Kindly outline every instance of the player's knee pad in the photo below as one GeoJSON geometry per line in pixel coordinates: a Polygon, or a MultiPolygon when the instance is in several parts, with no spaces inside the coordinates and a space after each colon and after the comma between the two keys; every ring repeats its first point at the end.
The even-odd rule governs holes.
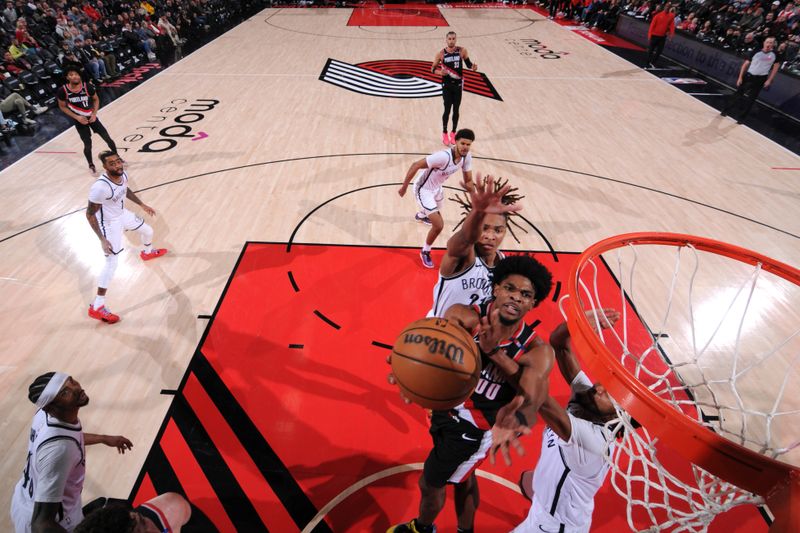
{"type": "Polygon", "coordinates": [[[118,264],[118,256],[112,253],[107,255],[105,264],[100,274],[98,282],[98,287],[103,288],[107,288],[114,274],[118,264]]]}

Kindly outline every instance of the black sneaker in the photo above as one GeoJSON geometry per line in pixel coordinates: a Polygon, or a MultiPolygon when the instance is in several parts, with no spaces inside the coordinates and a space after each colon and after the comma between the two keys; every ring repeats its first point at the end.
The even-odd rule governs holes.
{"type": "MultiPolygon", "coordinates": [[[[386,533],[423,533],[422,530],[417,528],[416,523],[416,518],[406,523],[399,524],[392,526],[388,529],[386,533]]],[[[432,524],[431,528],[430,533],[436,533],[436,526],[432,524]]]]}

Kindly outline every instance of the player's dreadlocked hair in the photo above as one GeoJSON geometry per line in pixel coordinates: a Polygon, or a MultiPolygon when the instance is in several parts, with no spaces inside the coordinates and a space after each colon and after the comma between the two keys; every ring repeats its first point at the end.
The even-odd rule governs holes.
{"type": "MultiPolygon", "coordinates": [[[[459,205],[463,216],[453,229],[454,232],[461,226],[472,209],[472,205],[468,194],[462,195],[459,193],[449,199],[459,205]]],[[[519,216],[516,212],[510,212],[504,214],[507,224],[508,230],[517,243],[521,243],[514,231],[514,227],[528,234],[528,231],[515,221],[513,217],[519,216]]],[[[525,197],[517,194],[518,188],[511,187],[501,200],[504,205],[513,205],[525,197]]],[[[498,192],[508,184],[508,179],[498,178],[494,185],[494,192],[498,192]]]]}

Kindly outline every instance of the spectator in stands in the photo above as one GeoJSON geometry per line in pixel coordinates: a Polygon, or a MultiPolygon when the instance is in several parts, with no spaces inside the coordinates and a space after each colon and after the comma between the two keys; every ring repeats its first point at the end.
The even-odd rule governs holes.
{"type": "Polygon", "coordinates": [[[671,37],[675,35],[675,25],[674,21],[675,17],[674,10],[666,3],[662,5],[661,9],[653,18],[649,27],[648,34],[649,43],[648,52],[648,62],[647,67],[654,68],[662,52],[668,36],[671,37]]]}
{"type": "Polygon", "coordinates": [[[82,39],[75,39],[75,45],[74,52],[77,57],[86,70],[91,74],[94,81],[100,83],[111,78],[106,69],[105,63],[92,52],[91,48],[87,47],[82,39]]]}
{"type": "Polygon", "coordinates": [[[737,90],[721,112],[722,116],[730,115],[737,120],[740,125],[751,109],[762,88],[769,88],[775,76],[782,61],[782,57],[775,51],[776,41],[774,37],[768,37],[764,42],[761,50],[755,53],[742,64],[737,82],[737,90]],[[734,112],[743,103],[743,107],[738,117],[734,117],[734,112]]]}
{"type": "Polygon", "coordinates": [[[694,12],[690,12],[688,16],[677,25],[677,29],[691,33],[695,33],[697,29],[697,20],[694,12]]]}
{"type": "Polygon", "coordinates": [[[89,2],[84,1],[82,5],[82,10],[85,15],[90,19],[94,21],[100,20],[102,18],[100,12],[94,7],[89,4],[89,2]]]}
{"type": "Polygon", "coordinates": [[[172,25],[166,15],[163,15],[159,17],[157,26],[161,33],[169,38],[170,43],[168,43],[172,50],[172,56],[170,64],[176,62],[180,57],[180,50],[181,44],[177,29],[174,25],[172,25]]]}
{"type": "Polygon", "coordinates": [[[116,56],[110,51],[107,52],[102,50],[102,48],[97,46],[92,39],[86,39],[84,49],[88,51],[97,59],[103,62],[106,71],[110,77],[115,78],[119,76],[116,65],[116,56]]]}
{"type": "Polygon", "coordinates": [[[761,48],[760,43],[756,39],[756,34],[753,32],[748,32],[745,36],[739,45],[736,51],[737,55],[748,58],[752,56],[757,50],[761,48]]]}
{"type": "Polygon", "coordinates": [[[30,104],[26,99],[16,92],[12,92],[4,99],[0,103],[0,113],[8,115],[14,111],[18,113],[20,121],[26,124],[32,125],[36,123],[29,115],[30,110],[38,115],[47,111],[46,107],[30,104]]]}
{"type": "Polygon", "coordinates": [[[700,30],[697,32],[696,37],[699,41],[704,42],[711,42],[714,38],[714,34],[711,21],[706,20],[700,30]]]}
{"type": "Polygon", "coordinates": [[[15,59],[12,55],[10,51],[6,51],[4,55],[3,67],[7,72],[12,74],[17,75],[31,68],[31,65],[22,57],[17,58],[15,59]]]}
{"type": "Polygon", "coordinates": [[[8,24],[13,24],[17,21],[18,15],[14,6],[12,2],[6,2],[6,7],[3,12],[3,16],[8,24]]]}
{"type": "Polygon", "coordinates": [[[603,10],[598,13],[596,21],[596,26],[600,31],[609,32],[615,27],[619,16],[620,10],[619,0],[611,0],[611,3],[603,10]]]}
{"type": "Polygon", "coordinates": [[[745,10],[745,13],[739,21],[739,26],[743,32],[747,32],[755,30],[763,23],[763,8],[759,7],[754,8],[751,6],[745,10]]]}

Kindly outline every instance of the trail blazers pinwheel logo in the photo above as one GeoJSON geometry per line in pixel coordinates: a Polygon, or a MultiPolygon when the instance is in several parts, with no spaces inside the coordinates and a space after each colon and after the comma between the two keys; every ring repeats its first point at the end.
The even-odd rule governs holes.
{"type": "MultiPolygon", "coordinates": [[[[352,64],[329,58],[318,79],[351,91],[372,96],[395,98],[427,98],[441,95],[441,77],[431,72],[431,62],[418,60],[381,60],[352,64]]],[[[485,74],[478,72],[464,70],[464,91],[501,101],[502,99],[485,74]]]]}

